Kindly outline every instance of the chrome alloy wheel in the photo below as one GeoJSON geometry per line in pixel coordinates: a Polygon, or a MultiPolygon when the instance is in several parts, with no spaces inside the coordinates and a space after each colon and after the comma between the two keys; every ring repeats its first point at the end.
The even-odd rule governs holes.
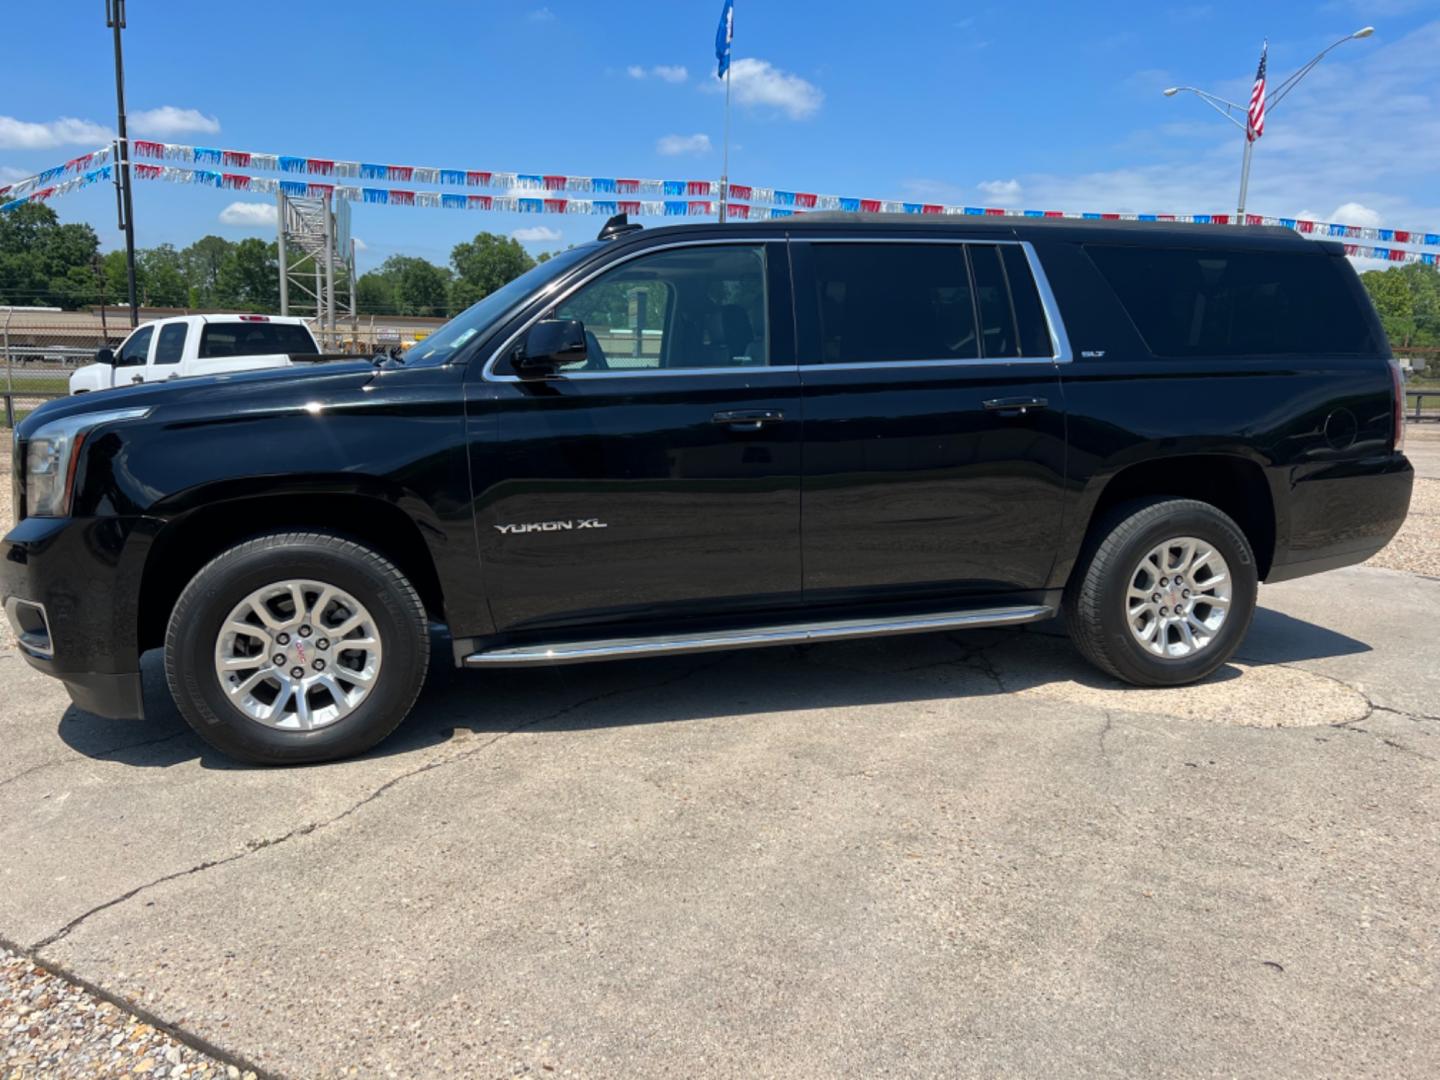
{"type": "Polygon", "coordinates": [[[215,673],[228,699],[251,719],[280,730],[305,731],[326,727],[344,718],[367,698],[376,685],[382,662],[382,647],[376,623],[363,604],[335,586],[313,580],[285,580],[257,589],[235,606],[223,624],[214,651],[215,673]]]}
{"type": "Polygon", "coordinates": [[[1210,646],[1228,617],[1232,596],[1232,580],[1227,562],[1211,544],[1193,537],[1177,537],[1153,547],[1133,570],[1125,600],[1126,618],[1133,637],[1147,651],[1162,658],[1185,659],[1210,646]]]}

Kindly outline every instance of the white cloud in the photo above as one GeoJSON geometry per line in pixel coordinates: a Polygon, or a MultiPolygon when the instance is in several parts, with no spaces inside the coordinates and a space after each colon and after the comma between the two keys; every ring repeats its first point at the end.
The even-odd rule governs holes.
{"type": "Polygon", "coordinates": [[[529,21],[540,23],[550,22],[555,21],[556,16],[548,6],[545,6],[531,11],[528,15],[529,21]]]}
{"type": "Polygon", "coordinates": [[[511,234],[512,238],[522,243],[553,242],[561,240],[564,236],[560,231],[546,226],[534,226],[516,229],[511,234]]]}
{"type": "Polygon", "coordinates": [[[1335,210],[1333,214],[1326,220],[1364,227],[1379,227],[1383,221],[1382,215],[1377,211],[1361,203],[1352,201],[1344,203],[1335,210]]]}
{"type": "Polygon", "coordinates": [[[186,134],[217,134],[221,130],[219,120],[212,116],[208,117],[195,109],[183,109],[169,104],[158,108],[131,113],[128,118],[130,127],[135,133],[162,138],[186,134]]]}
{"type": "Polygon", "coordinates": [[[33,171],[21,169],[11,166],[0,165],[0,185],[10,184],[16,181],[27,178],[33,174],[33,171]]]}
{"type": "Polygon", "coordinates": [[[674,134],[666,135],[657,140],[656,150],[659,154],[669,156],[707,154],[713,149],[708,134],[698,133],[690,135],[682,135],[674,134]]]}
{"type": "MultiPolygon", "coordinates": [[[[743,106],[773,108],[796,120],[808,118],[818,111],[824,99],[824,94],[819,88],[797,75],[780,70],[768,61],[752,58],[741,58],[733,61],[731,67],[732,94],[735,101],[743,106]]],[[[724,92],[724,81],[717,78],[709,81],[705,87],[712,92],[724,92]]]]}
{"type": "Polygon", "coordinates": [[[1018,180],[1012,178],[1007,180],[991,180],[982,182],[977,185],[978,189],[990,197],[995,204],[1003,206],[1018,204],[1022,193],[1022,186],[1018,180]]]}
{"type": "Polygon", "coordinates": [[[107,127],[90,121],[67,117],[48,122],[29,122],[6,116],[0,116],[0,149],[45,150],[68,145],[81,145],[93,148],[111,141],[114,135],[107,127]]]}
{"type": "Polygon", "coordinates": [[[277,223],[277,206],[273,203],[237,202],[230,204],[219,213],[219,221],[228,225],[255,228],[274,228],[277,223]]]}
{"type": "Polygon", "coordinates": [[[688,69],[682,65],[666,65],[662,64],[647,68],[642,65],[631,65],[626,68],[627,75],[632,79],[643,80],[651,76],[665,82],[676,84],[685,82],[689,76],[688,69]]]}
{"type": "Polygon", "coordinates": [[[359,236],[352,236],[352,241],[357,252],[362,252],[367,251],[369,246],[359,236]]]}

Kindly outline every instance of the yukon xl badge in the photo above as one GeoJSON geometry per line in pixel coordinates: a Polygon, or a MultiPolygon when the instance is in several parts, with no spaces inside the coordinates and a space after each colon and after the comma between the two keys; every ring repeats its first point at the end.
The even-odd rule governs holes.
{"type": "Polygon", "coordinates": [[[520,534],[538,532],[553,532],[586,529],[603,529],[609,526],[596,518],[569,520],[558,520],[517,524],[501,524],[492,526],[503,534],[520,534]]]}

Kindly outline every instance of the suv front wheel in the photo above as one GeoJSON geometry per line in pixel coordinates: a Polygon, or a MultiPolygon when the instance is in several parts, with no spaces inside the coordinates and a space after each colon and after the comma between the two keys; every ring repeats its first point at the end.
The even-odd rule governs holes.
{"type": "Polygon", "coordinates": [[[1227,661],[1244,638],[1253,615],[1258,588],[1254,555],[1244,534],[1232,519],[1210,504],[1189,499],[1154,499],[1119,506],[1100,522],[1065,594],[1065,614],[1072,639],[1085,657],[1111,675],[1141,686],[1175,686],[1203,679],[1227,661]]]}
{"type": "Polygon", "coordinates": [[[424,606],[404,574],[384,557],[352,541],[324,533],[287,533],[260,537],[230,548],[201,569],[181,594],[169,621],[165,650],[166,678],[181,713],[202,738],[234,759],[257,764],[292,764],[327,760],[360,753],[387,737],[407,714],[419,692],[428,666],[429,640],[424,606]]]}

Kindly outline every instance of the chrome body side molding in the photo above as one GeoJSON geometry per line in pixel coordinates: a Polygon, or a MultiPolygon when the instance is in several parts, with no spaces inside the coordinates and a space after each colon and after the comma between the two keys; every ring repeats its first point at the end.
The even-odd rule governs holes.
{"type": "Polygon", "coordinates": [[[1007,606],[994,608],[938,613],[912,617],[892,617],[788,624],[661,637],[637,637],[510,646],[476,652],[464,657],[463,666],[473,668],[568,664],[611,659],[634,658],[905,634],[955,629],[1014,625],[1048,619],[1057,613],[1050,606],[1007,606]]]}

